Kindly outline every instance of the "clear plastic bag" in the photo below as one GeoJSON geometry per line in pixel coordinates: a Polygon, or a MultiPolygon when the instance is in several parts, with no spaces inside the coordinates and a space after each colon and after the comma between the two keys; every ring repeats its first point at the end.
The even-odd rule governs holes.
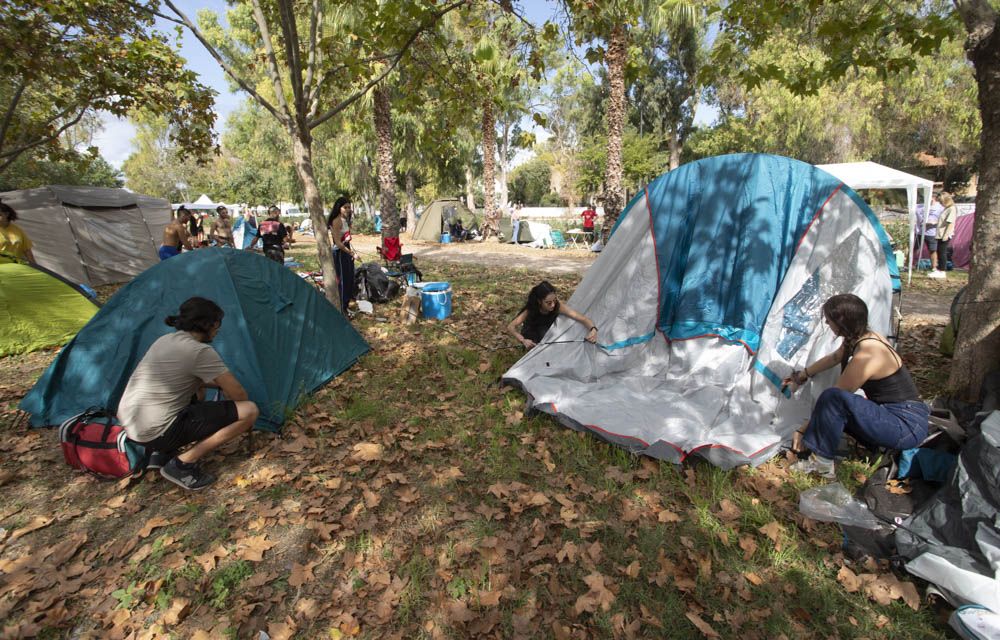
{"type": "Polygon", "coordinates": [[[815,520],[826,522],[835,522],[839,524],[875,530],[885,526],[869,510],[867,506],[853,497],[842,484],[838,482],[817,487],[801,492],[799,502],[799,509],[802,514],[815,520]]]}

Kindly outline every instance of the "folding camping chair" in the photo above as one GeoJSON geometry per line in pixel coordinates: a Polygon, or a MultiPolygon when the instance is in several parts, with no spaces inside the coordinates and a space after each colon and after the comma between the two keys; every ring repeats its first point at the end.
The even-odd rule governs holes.
{"type": "Polygon", "coordinates": [[[550,237],[552,241],[552,247],[558,249],[562,249],[567,248],[568,244],[562,231],[558,230],[550,230],[550,237]]]}

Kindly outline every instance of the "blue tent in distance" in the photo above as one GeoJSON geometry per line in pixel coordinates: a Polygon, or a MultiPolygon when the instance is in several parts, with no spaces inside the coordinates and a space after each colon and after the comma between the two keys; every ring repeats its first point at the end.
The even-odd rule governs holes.
{"type": "Polygon", "coordinates": [[[312,392],[353,365],[370,347],[337,309],[293,272],[258,254],[226,248],[212,248],[188,252],[155,265],[121,288],[76,336],[47,369],[19,406],[31,415],[32,426],[53,426],[95,405],[115,410],[130,376],[149,346],[159,337],[174,330],[163,322],[165,317],[176,313],[181,303],[194,295],[214,300],[226,312],[222,326],[212,345],[261,410],[255,429],[277,431],[304,395],[312,392]]]}

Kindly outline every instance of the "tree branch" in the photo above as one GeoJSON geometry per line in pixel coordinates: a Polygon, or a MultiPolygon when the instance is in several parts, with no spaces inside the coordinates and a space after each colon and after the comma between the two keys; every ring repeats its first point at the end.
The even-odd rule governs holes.
{"type": "Polygon", "coordinates": [[[294,121],[293,115],[289,108],[285,97],[279,68],[271,39],[270,30],[259,0],[252,0],[254,18],[259,28],[262,41],[268,61],[268,74],[271,79],[275,93],[275,97],[279,107],[285,114],[284,118],[279,117],[279,121],[283,121],[287,118],[294,121]]]}
{"type": "Polygon", "coordinates": [[[310,130],[330,119],[365,95],[367,91],[380,82],[390,73],[394,70],[415,40],[425,31],[432,26],[443,16],[457,8],[467,3],[468,0],[458,0],[434,13],[429,21],[417,28],[403,44],[400,50],[390,58],[391,61],[382,72],[372,79],[353,95],[342,101],[319,117],[309,120],[308,126],[310,130]]]}
{"type": "Polygon", "coordinates": [[[0,173],[16,160],[19,155],[25,151],[41,145],[46,144],[58,138],[64,131],[78,123],[89,109],[87,105],[71,120],[67,122],[50,135],[26,144],[12,150],[0,152],[0,158],[7,158],[0,166],[0,173]]]}
{"type": "Polygon", "coordinates": [[[6,135],[15,110],[27,85],[27,81],[22,77],[20,83],[16,89],[6,112],[2,125],[0,125],[0,149],[3,149],[6,139],[6,135]]]}
{"type": "Polygon", "coordinates": [[[315,103],[313,92],[313,83],[318,62],[318,52],[319,28],[322,23],[322,6],[320,0],[313,0],[312,12],[310,18],[310,29],[308,47],[306,75],[303,90],[307,100],[311,105],[315,103]]]}
{"type": "Polygon", "coordinates": [[[221,55],[208,41],[198,28],[174,3],[173,0],[164,0],[167,6],[180,18],[181,22],[199,41],[216,61],[227,75],[243,90],[251,96],[264,108],[281,122],[284,118],[272,104],[251,87],[249,83],[239,76],[231,65],[227,63],[221,55]]]}
{"type": "Polygon", "coordinates": [[[288,0],[278,0],[279,20],[283,36],[291,86],[295,105],[295,115],[300,124],[305,121],[306,105],[306,99],[303,90],[303,70],[300,57],[297,29],[294,12],[288,0]]]}

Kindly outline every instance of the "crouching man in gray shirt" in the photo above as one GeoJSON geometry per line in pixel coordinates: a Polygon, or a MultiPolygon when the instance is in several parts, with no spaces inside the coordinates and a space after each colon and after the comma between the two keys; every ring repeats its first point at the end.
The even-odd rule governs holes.
{"type": "Polygon", "coordinates": [[[224,313],[220,307],[208,299],[193,296],[180,306],[179,314],[167,317],[164,322],[178,331],[160,337],[150,347],[131,375],[118,407],[117,415],[129,438],[153,450],[150,467],[159,466],[162,477],[188,490],[200,490],[214,482],[216,478],[199,467],[198,462],[204,455],[250,430],[259,414],[256,404],[248,400],[247,393],[210,345],[220,328],[224,313]],[[203,401],[205,387],[219,387],[227,400],[211,402],[203,401]],[[193,445],[184,451],[179,450],[188,445],[193,445]]]}

